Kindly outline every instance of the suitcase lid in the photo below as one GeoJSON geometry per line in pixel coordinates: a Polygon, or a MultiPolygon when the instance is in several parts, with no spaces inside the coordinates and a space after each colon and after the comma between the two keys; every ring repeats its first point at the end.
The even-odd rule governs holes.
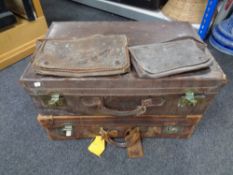
{"type": "MultiPolygon", "coordinates": [[[[65,78],[61,77],[45,76],[37,75],[30,63],[20,79],[24,87],[33,95],[40,95],[58,92],[62,94],[89,96],[109,96],[113,95],[118,96],[153,95],[168,94],[182,94],[188,90],[192,90],[198,93],[216,93],[222,85],[226,83],[226,76],[213,57],[213,63],[209,69],[186,73],[168,77],[153,79],[139,78],[134,70],[129,73],[122,75],[99,77],[65,78]]],[[[112,35],[113,34],[125,34],[128,39],[128,45],[132,46],[148,44],[173,40],[177,38],[182,38],[191,37],[201,42],[202,42],[190,24],[182,22],[57,22],[52,24],[46,38],[57,39],[73,39],[90,36],[96,34],[112,35]]],[[[206,47],[206,51],[212,58],[212,56],[206,47]]]]}

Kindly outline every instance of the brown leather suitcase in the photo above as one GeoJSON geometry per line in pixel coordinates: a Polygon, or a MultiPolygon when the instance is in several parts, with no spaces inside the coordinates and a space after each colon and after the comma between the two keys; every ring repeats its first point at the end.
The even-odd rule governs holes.
{"type": "MultiPolygon", "coordinates": [[[[208,69],[157,79],[151,79],[139,78],[134,70],[126,74],[117,76],[93,77],[77,78],[45,76],[38,75],[30,64],[26,69],[20,80],[22,84],[33,99],[39,109],[41,114],[48,115],[107,115],[120,116],[161,115],[165,114],[172,115],[202,115],[213,98],[226,81],[226,77],[217,63],[213,60],[213,64],[208,69]]],[[[53,23],[47,36],[48,39],[57,39],[78,38],[88,36],[95,34],[125,34],[128,39],[128,45],[131,46],[161,42],[182,37],[192,37],[199,41],[197,34],[188,23],[147,22],[68,22],[66,23],[53,23]]],[[[204,49],[210,54],[207,48],[204,49]]]]}
{"type": "Polygon", "coordinates": [[[127,131],[129,131],[135,127],[139,127],[142,137],[147,137],[170,138],[189,138],[193,132],[195,127],[202,117],[202,115],[163,115],[141,116],[115,117],[113,116],[65,116],[39,115],[38,120],[40,123],[47,131],[50,139],[55,140],[79,139],[88,138],[92,138],[101,133],[101,128],[110,134],[112,138],[125,137],[127,131]]]}
{"type": "Polygon", "coordinates": [[[43,77],[34,73],[29,64],[29,66],[21,79],[23,85],[32,98],[38,108],[40,113],[44,115],[109,115],[122,117],[126,116],[155,115],[161,115],[165,114],[172,115],[202,115],[214,97],[225,82],[225,77],[215,61],[210,70],[205,70],[195,73],[191,73],[159,79],[141,79],[137,78],[134,72],[122,76],[110,77],[89,77],[84,79],[82,78],[65,78],[43,77]]]}
{"type": "MultiPolygon", "coordinates": [[[[119,146],[127,146],[127,143],[116,143],[113,138],[116,137],[126,137],[132,133],[139,133],[143,137],[188,138],[192,133],[196,125],[211,102],[220,89],[226,82],[226,76],[213,58],[213,64],[207,69],[156,79],[144,78],[139,78],[133,68],[130,72],[123,75],[96,77],[59,77],[38,75],[31,64],[28,65],[20,80],[25,89],[32,98],[39,110],[40,114],[38,118],[39,122],[45,127],[51,139],[72,139],[93,137],[97,135],[101,135],[105,138],[107,142],[115,144],[119,146]]],[[[188,23],[169,22],[67,22],[65,23],[53,23],[47,35],[47,39],[71,39],[85,37],[97,34],[109,35],[120,34],[125,34],[128,39],[128,46],[132,46],[162,42],[172,40],[179,38],[193,38],[201,43],[196,33],[188,23]]],[[[211,55],[206,47],[205,52],[211,55]]]]}
{"type": "Polygon", "coordinates": [[[101,136],[107,143],[123,148],[127,148],[129,158],[138,158],[144,156],[141,140],[143,138],[173,138],[180,139],[189,138],[192,134],[196,126],[202,117],[202,115],[162,115],[140,116],[117,117],[115,116],[61,116],[43,115],[39,115],[37,119],[41,125],[41,126],[45,128],[47,132],[50,139],[55,140],[63,140],[76,139],[93,138],[97,136],[101,136]],[[120,141],[119,138],[123,138],[120,141]]]}

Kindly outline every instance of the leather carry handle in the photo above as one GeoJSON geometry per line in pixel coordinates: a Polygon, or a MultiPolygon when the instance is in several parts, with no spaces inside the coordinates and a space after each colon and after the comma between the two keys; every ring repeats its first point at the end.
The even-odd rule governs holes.
{"type": "Polygon", "coordinates": [[[140,132],[138,127],[134,128],[132,128],[126,131],[124,134],[125,141],[123,142],[118,142],[114,140],[111,136],[111,131],[105,131],[102,127],[100,130],[100,134],[103,139],[108,143],[114,145],[118,147],[125,148],[130,147],[137,143],[141,138],[140,136],[140,132]]]}
{"type": "Polygon", "coordinates": [[[136,107],[135,109],[127,111],[122,111],[108,108],[105,106],[104,105],[101,99],[97,97],[95,97],[88,100],[84,98],[82,99],[81,100],[83,106],[88,107],[97,107],[98,111],[106,115],[121,116],[139,116],[143,114],[147,111],[147,107],[154,106],[162,106],[165,102],[165,100],[163,99],[157,104],[156,105],[152,103],[152,99],[150,99],[142,100],[141,105],[136,107]]]}

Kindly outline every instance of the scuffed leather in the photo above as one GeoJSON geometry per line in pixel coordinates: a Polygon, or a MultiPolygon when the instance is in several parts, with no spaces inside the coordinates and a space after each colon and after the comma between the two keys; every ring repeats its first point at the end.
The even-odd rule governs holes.
{"type": "Polygon", "coordinates": [[[156,43],[148,45],[134,46],[129,49],[132,56],[132,62],[137,73],[139,77],[159,78],[162,77],[191,71],[195,71],[200,69],[207,68],[212,64],[212,60],[210,55],[206,54],[202,49],[197,46],[195,41],[191,39],[184,39],[180,40],[176,40],[168,42],[162,43],[156,43]]]}
{"type": "Polygon", "coordinates": [[[120,74],[127,72],[130,68],[130,63],[128,51],[127,46],[127,39],[125,35],[99,35],[98,34],[78,39],[45,39],[38,50],[34,57],[33,65],[37,73],[45,75],[64,76],[74,77],[93,76],[98,76],[120,74]]]}

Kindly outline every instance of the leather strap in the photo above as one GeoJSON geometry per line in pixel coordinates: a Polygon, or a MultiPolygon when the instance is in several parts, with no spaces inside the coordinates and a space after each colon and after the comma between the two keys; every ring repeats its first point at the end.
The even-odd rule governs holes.
{"type": "Polygon", "coordinates": [[[140,158],[144,156],[143,147],[141,139],[139,139],[135,144],[129,147],[127,147],[127,151],[129,159],[130,158],[140,158]]]}
{"type": "Polygon", "coordinates": [[[101,127],[100,134],[105,141],[110,144],[112,144],[118,147],[125,148],[130,147],[134,145],[136,143],[141,139],[140,137],[140,133],[139,128],[133,128],[128,130],[124,133],[124,137],[125,141],[123,142],[118,142],[114,140],[111,136],[111,131],[106,131],[102,128],[101,127]]]}

